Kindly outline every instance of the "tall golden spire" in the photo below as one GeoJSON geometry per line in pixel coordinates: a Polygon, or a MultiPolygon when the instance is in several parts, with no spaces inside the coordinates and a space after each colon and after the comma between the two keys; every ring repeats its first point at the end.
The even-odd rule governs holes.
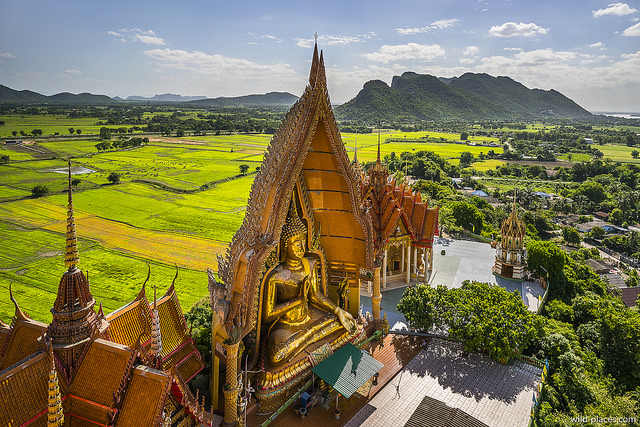
{"type": "Polygon", "coordinates": [[[378,136],[377,153],[377,161],[379,164],[381,159],[380,156],[380,126],[379,124],[378,131],[378,136]]]}
{"type": "Polygon", "coordinates": [[[160,325],[160,321],[157,307],[156,290],[156,286],[154,283],[154,302],[152,311],[151,340],[151,353],[155,356],[160,357],[162,349],[162,345],[160,325]]]}
{"type": "Polygon", "coordinates": [[[77,238],[75,226],[75,220],[73,214],[72,185],[71,184],[71,163],[69,159],[68,168],[68,204],[67,225],[66,238],[65,261],[65,266],[68,267],[70,271],[76,268],[79,260],[79,255],[78,251],[77,238]]]}
{"type": "Polygon", "coordinates": [[[357,132],[356,130],[355,141],[354,157],[353,161],[357,163],[358,162],[357,155],[357,148],[358,150],[357,143],[357,132]]]}
{"type": "Polygon", "coordinates": [[[64,416],[58,382],[57,372],[55,366],[55,358],[52,350],[50,350],[50,355],[52,363],[48,383],[48,416],[47,427],[60,427],[64,425],[64,416]]]}

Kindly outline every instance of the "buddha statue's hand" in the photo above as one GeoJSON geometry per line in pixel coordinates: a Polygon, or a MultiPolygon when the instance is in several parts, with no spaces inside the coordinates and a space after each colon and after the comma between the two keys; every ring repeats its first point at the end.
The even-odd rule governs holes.
{"type": "Polygon", "coordinates": [[[338,319],[344,328],[351,333],[355,332],[357,327],[356,322],[353,318],[350,313],[342,309],[338,308],[336,312],[338,319]]]}
{"type": "Polygon", "coordinates": [[[311,280],[307,276],[300,287],[300,291],[299,296],[299,298],[300,296],[302,301],[306,301],[308,297],[310,289],[312,285],[311,280]]]}

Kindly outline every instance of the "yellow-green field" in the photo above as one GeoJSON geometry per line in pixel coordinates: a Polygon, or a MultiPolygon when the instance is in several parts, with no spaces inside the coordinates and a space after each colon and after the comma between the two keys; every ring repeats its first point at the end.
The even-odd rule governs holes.
{"type": "MultiPolygon", "coordinates": [[[[151,280],[163,290],[170,285],[177,264],[180,272],[175,285],[184,310],[207,293],[206,267],[217,268],[217,254],[222,254],[242,222],[256,167],[260,165],[271,135],[184,136],[185,138],[151,137],[148,144],[133,149],[98,152],[91,140],[42,141],[33,146],[45,149],[54,158],[46,158],[0,144],[0,154],[9,154],[11,162],[0,166],[0,237],[4,245],[0,252],[0,319],[10,323],[14,308],[8,297],[8,285],[12,282],[16,298],[25,311],[38,320],[48,322],[50,318],[49,308],[54,301],[59,280],[64,271],[63,256],[67,200],[67,176],[65,170],[69,157],[76,177],[80,180],[73,197],[80,248],[80,267],[89,274],[93,294],[108,313],[135,298],[146,275],[147,263],[152,267],[151,280]],[[31,198],[31,189],[38,184],[46,185],[50,192],[42,198],[31,198]],[[110,184],[106,177],[112,172],[121,173],[120,184],[110,184]],[[250,166],[247,175],[241,175],[238,168],[243,164],[250,166]]],[[[411,151],[431,150],[455,163],[463,151],[470,151],[474,156],[494,150],[499,153],[501,147],[473,146],[452,143],[461,135],[433,132],[384,132],[381,136],[381,155],[411,151]],[[423,142],[415,140],[426,136],[430,137],[423,142]]],[[[362,162],[376,159],[378,135],[343,133],[342,137],[349,157],[353,158],[357,136],[358,157],[362,162]]],[[[605,156],[630,156],[630,150],[602,146],[605,156]]],[[[487,160],[472,164],[478,170],[495,169],[500,160],[487,160]]],[[[497,139],[485,137],[469,138],[474,143],[498,143],[497,139]]],[[[78,120],[68,122],[59,117],[60,127],[78,127],[78,120]]],[[[22,127],[38,125],[26,115],[22,127]]]]}

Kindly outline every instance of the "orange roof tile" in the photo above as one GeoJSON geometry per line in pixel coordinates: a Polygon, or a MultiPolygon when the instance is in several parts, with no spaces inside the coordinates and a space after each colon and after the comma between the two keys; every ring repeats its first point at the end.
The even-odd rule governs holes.
{"type": "Polygon", "coordinates": [[[51,368],[51,360],[48,354],[42,351],[33,355],[22,363],[0,372],[0,426],[19,426],[33,419],[44,416],[45,421],[48,398],[48,374],[51,368]]]}
{"type": "Polygon", "coordinates": [[[133,346],[140,336],[142,344],[151,338],[151,330],[150,326],[151,318],[149,307],[147,300],[143,297],[142,299],[136,300],[113,312],[105,317],[110,324],[109,329],[110,338],[115,342],[128,346],[133,346]]]}
{"type": "Polygon", "coordinates": [[[151,368],[138,366],[133,370],[133,374],[128,386],[127,392],[116,425],[125,427],[130,426],[149,426],[154,425],[159,421],[171,384],[171,375],[151,368]]]}
{"type": "Polygon", "coordinates": [[[0,356],[0,371],[35,353],[38,349],[38,344],[37,340],[47,330],[47,324],[29,319],[16,319],[14,320],[10,334],[6,337],[2,348],[3,350],[0,356]]]}
{"type": "Polygon", "coordinates": [[[132,351],[122,345],[101,339],[98,339],[92,342],[72,383],[70,390],[71,394],[107,407],[113,402],[113,392],[117,390],[122,378],[127,372],[128,364],[133,356],[132,351]]]}

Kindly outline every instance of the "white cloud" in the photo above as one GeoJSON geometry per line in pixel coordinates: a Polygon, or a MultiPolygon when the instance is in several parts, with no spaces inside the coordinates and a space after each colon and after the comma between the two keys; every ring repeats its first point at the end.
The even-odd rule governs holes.
{"type": "Polygon", "coordinates": [[[450,27],[458,23],[460,21],[455,18],[454,19],[440,20],[434,22],[428,25],[423,27],[405,28],[398,28],[394,30],[401,35],[413,35],[417,34],[426,33],[432,30],[442,29],[450,27]]]}
{"type": "Polygon", "coordinates": [[[640,36],[640,23],[638,23],[628,28],[623,31],[622,35],[627,37],[636,36],[640,36]]]}
{"type": "Polygon", "coordinates": [[[599,41],[599,42],[594,43],[589,45],[590,48],[596,48],[600,47],[600,48],[604,47],[604,45],[603,43],[599,41]]]}
{"type": "Polygon", "coordinates": [[[546,34],[549,30],[532,23],[527,24],[523,23],[507,22],[498,26],[493,26],[489,31],[489,35],[496,37],[515,37],[519,36],[524,37],[529,37],[546,34]]]}
{"type": "Polygon", "coordinates": [[[440,45],[423,45],[415,43],[410,43],[402,45],[384,45],[376,52],[361,55],[371,61],[386,63],[391,61],[416,59],[425,61],[429,61],[445,55],[445,51],[440,45]]]}
{"type": "Polygon", "coordinates": [[[477,46],[469,46],[464,50],[463,55],[468,56],[476,56],[479,50],[477,46]]]}
{"type": "Polygon", "coordinates": [[[460,63],[465,64],[472,64],[476,62],[477,55],[479,51],[478,47],[476,46],[467,46],[463,52],[464,57],[459,60],[460,63]]]}
{"type": "Polygon", "coordinates": [[[166,43],[163,39],[153,35],[152,36],[140,34],[133,35],[136,40],[146,44],[157,45],[165,45],[166,43]]]}
{"type": "Polygon", "coordinates": [[[514,51],[519,52],[523,50],[522,48],[514,47],[506,47],[502,49],[505,51],[514,51]]]}
{"type": "Polygon", "coordinates": [[[66,74],[74,76],[77,76],[82,74],[81,71],[72,69],[67,69],[63,72],[66,74]]]}
{"type": "Polygon", "coordinates": [[[431,28],[436,29],[442,29],[455,25],[459,20],[454,18],[454,19],[443,20],[439,20],[434,22],[430,25],[431,28]]]}
{"type": "Polygon", "coordinates": [[[136,42],[140,42],[145,44],[156,45],[166,45],[166,41],[162,38],[156,36],[154,30],[143,30],[139,28],[123,28],[117,31],[108,31],[107,34],[115,37],[119,37],[122,42],[132,41],[136,42]]]}
{"type": "Polygon", "coordinates": [[[194,51],[190,52],[181,50],[166,49],[156,49],[144,51],[148,56],[158,61],[167,68],[195,71],[203,74],[220,76],[227,75],[231,75],[241,78],[251,76],[267,76],[276,77],[286,75],[290,76],[294,74],[292,68],[287,64],[263,65],[245,59],[229,57],[218,54],[209,54],[198,51],[194,51]]]}
{"type": "Polygon", "coordinates": [[[610,3],[606,9],[600,9],[596,11],[592,11],[594,17],[600,17],[606,15],[624,16],[635,13],[638,10],[631,8],[628,4],[624,3],[610,3]]]}
{"type": "Polygon", "coordinates": [[[268,35],[262,35],[261,38],[265,39],[272,40],[278,43],[282,43],[283,41],[282,39],[272,35],[266,34],[268,35]]]}
{"type": "Polygon", "coordinates": [[[0,53],[0,58],[15,59],[15,56],[12,54],[8,52],[3,52],[5,53],[0,53]]]}
{"type": "MultiPolygon", "coordinates": [[[[359,43],[377,36],[375,32],[368,32],[366,33],[353,36],[335,35],[322,35],[318,36],[318,40],[321,45],[325,44],[329,46],[336,45],[348,45],[352,43],[359,43]]],[[[295,38],[296,45],[303,48],[311,48],[314,44],[314,38],[295,38]]]]}

